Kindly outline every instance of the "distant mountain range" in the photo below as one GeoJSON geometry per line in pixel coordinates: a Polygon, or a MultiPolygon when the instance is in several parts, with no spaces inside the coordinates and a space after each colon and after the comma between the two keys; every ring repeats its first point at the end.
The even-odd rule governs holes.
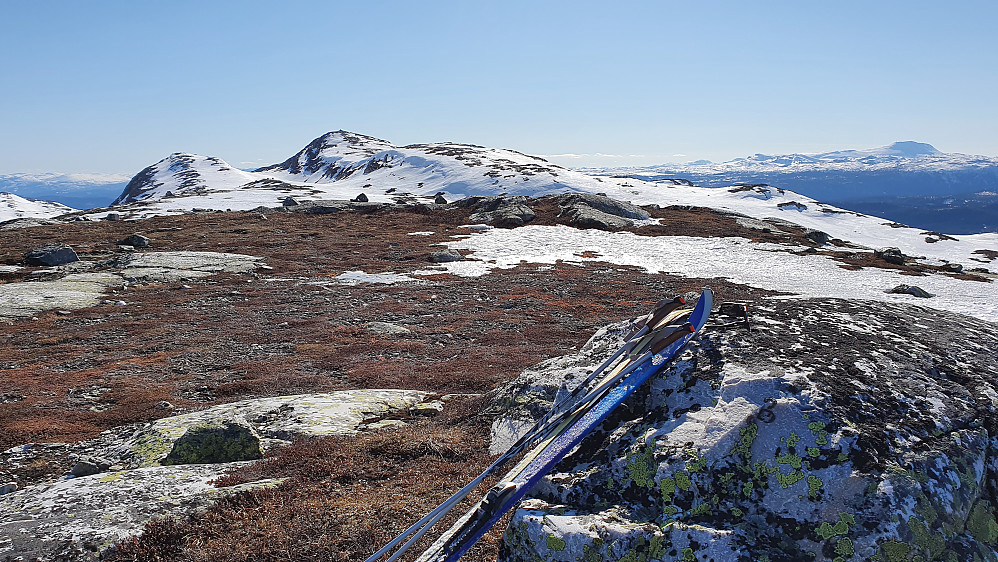
{"type": "MultiPolygon", "coordinates": [[[[126,182],[122,176],[67,174],[0,174],[0,189],[26,198],[51,200],[82,209],[113,205],[128,216],[146,216],[193,209],[240,210],[281,204],[288,196],[299,200],[350,199],[362,194],[372,201],[391,201],[400,197],[431,198],[442,192],[451,200],[472,195],[538,195],[571,191],[604,192],[625,198],[636,192],[628,182],[673,185],[686,182],[707,187],[764,184],[806,195],[823,203],[935,231],[959,234],[998,231],[998,158],[942,153],[929,144],[907,141],[869,150],[844,150],[817,154],[757,155],[721,163],[703,161],[630,168],[594,168],[570,170],[515,151],[452,143],[417,144],[398,147],[385,140],[346,131],[334,131],[316,138],[295,155],[280,163],[248,171],[236,168],[216,157],[177,152],[146,168],[126,182]]],[[[19,209],[3,215],[23,216],[29,206],[19,202],[19,209]]]]}
{"type": "Polygon", "coordinates": [[[14,194],[30,199],[52,201],[78,209],[84,209],[108,206],[122,191],[129,181],[129,176],[117,174],[87,174],[75,173],[71,174],[53,173],[34,174],[19,173],[15,174],[0,174],[0,191],[14,194]]]}
{"type": "Polygon", "coordinates": [[[580,170],[594,175],[627,176],[648,181],[682,178],[698,185],[718,187],[740,184],[765,184],[798,192],[833,205],[939,231],[953,233],[998,232],[998,158],[940,152],[930,144],[904,140],[878,149],[850,150],[811,154],[768,155],[760,154],[720,163],[706,161],[627,168],[589,168],[580,170]]]}

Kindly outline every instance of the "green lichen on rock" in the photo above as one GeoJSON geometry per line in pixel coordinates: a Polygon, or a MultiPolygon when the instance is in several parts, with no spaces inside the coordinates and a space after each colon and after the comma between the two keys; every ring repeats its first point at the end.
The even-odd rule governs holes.
{"type": "Polygon", "coordinates": [[[692,483],[688,473],[684,471],[680,471],[675,474],[675,478],[676,486],[680,489],[684,491],[690,491],[692,483]]]}
{"type": "Polygon", "coordinates": [[[888,562],[904,562],[908,561],[911,548],[908,544],[896,541],[889,541],[882,544],[881,548],[885,557],[888,562]]]}
{"type": "Polygon", "coordinates": [[[834,536],[845,535],[849,533],[849,524],[855,524],[855,519],[851,514],[845,513],[840,513],[840,519],[833,525],[823,521],[816,532],[822,539],[826,540],[834,536]]]}
{"type": "Polygon", "coordinates": [[[751,456],[750,449],[758,434],[758,424],[752,423],[744,427],[739,429],[739,438],[737,446],[733,449],[733,453],[738,453],[747,458],[751,456]]]}
{"type": "Polygon", "coordinates": [[[853,556],[855,553],[854,546],[852,540],[847,537],[843,537],[837,540],[834,552],[840,556],[846,558],[853,556]]]}
{"type": "Polygon", "coordinates": [[[998,540],[998,523],[993,508],[987,500],[980,500],[975,504],[968,517],[966,525],[967,529],[976,540],[989,545],[995,545],[998,540]]]}
{"type": "Polygon", "coordinates": [[[209,422],[192,427],[173,443],[173,447],[161,464],[165,465],[223,463],[258,459],[262,457],[259,437],[249,424],[230,421],[213,423],[209,422]]]}
{"type": "Polygon", "coordinates": [[[652,447],[647,447],[640,453],[632,453],[628,455],[629,461],[627,465],[627,470],[632,481],[639,487],[654,487],[654,481],[655,471],[652,467],[654,460],[654,456],[652,447]]]}
{"type": "Polygon", "coordinates": [[[807,480],[809,489],[808,494],[810,498],[817,498],[821,489],[823,485],[823,481],[819,478],[812,475],[808,475],[807,480]]]}
{"type": "Polygon", "coordinates": [[[563,540],[553,535],[546,535],[546,544],[549,549],[555,551],[561,551],[565,550],[566,546],[566,542],[563,540]]]}
{"type": "Polygon", "coordinates": [[[661,480],[660,487],[661,493],[663,500],[666,504],[672,503],[673,499],[672,497],[676,490],[676,480],[672,477],[668,477],[661,480]]]}

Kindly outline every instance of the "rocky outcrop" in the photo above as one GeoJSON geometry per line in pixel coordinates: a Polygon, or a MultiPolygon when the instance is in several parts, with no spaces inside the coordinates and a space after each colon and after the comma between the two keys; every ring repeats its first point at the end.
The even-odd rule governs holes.
{"type": "MultiPolygon", "coordinates": [[[[105,297],[106,291],[115,287],[122,287],[131,282],[176,282],[205,277],[219,273],[246,273],[259,268],[267,268],[258,257],[239,254],[208,252],[179,251],[175,252],[149,252],[128,254],[99,265],[107,271],[70,274],[56,280],[46,281],[15,282],[0,284],[0,319],[8,319],[29,317],[47,310],[72,310],[98,305],[105,297]]],[[[81,261],[73,264],[87,267],[80,269],[95,269],[99,264],[81,261]]]]}
{"type": "Polygon", "coordinates": [[[647,211],[629,203],[616,200],[606,196],[587,193],[573,193],[555,197],[561,209],[560,217],[567,218],[567,225],[579,228],[596,228],[604,230],[619,230],[633,225],[635,220],[646,220],[651,217],[647,211]]]}
{"type": "Polygon", "coordinates": [[[46,244],[46,245],[33,249],[25,254],[25,263],[30,266],[57,266],[79,261],[79,258],[74,250],[68,244],[46,244]]]}
{"type": "Polygon", "coordinates": [[[0,454],[6,468],[31,467],[52,450],[71,452],[79,458],[71,478],[26,487],[0,495],[0,558],[91,560],[112,543],[136,533],[152,518],[178,517],[207,506],[222,496],[249,488],[276,485],[279,481],[263,480],[241,486],[217,488],[211,482],[229,470],[243,466],[266,451],[300,437],[353,434],[364,430],[405,424],[403,420],[388,418],[437,414],[444,406],[444,400],[432,399],[427,393],[407,390],[358,390],[321,394],[301,395],[245,400],[159,420],[133,429],[110,430],[91,442],[16,447],[0,454]]]}
{"type": "Polygon", "coordinates": [[[490,224],[502,228],[514,228],[528,223],[534,219],[536,215],[528,203],[528,198],[520,196],[514,197],[499,196],[489,197],[480,196],[465,199],[456,203],[460,207],[475,207],[475,212],[469,217],[471,222],[490,224]]]}
{"type": "MultiPolygon", "coordinates": [[[[775,300],[752,309],[754,330],[708,333],[670,368],[637,392],[532,491],[533,498],[521,504],[505,534],[501,560],[882,560],[994,560],[998,554],[998,423],[995,416],[998,331],[992,323],[909,305],[820,299],[816,300],[775,300]]],[[[568,388],[581,378],[584,363],[592,365],[619,343],[619,333],[610,329],[596,336],[578,357],[559,358],[523,374],[497,402],[510,412],[494,426],[497,441],[506,443],[551,400],[564,381],[568,388]]]]}
{"type": "Polygon", "coordinates": [[[43,560],[89,560],[97,558],[98,553],[117,541],[137,533],[150,520],[161,517],[180,517],[195,510],[207,507],[220,497],[247,489],[276,485],[279,481],[265,480],[228,488],[216,488],[211,482],[225,471],[240,465],[185,465],[181,467],[153,467],[94,475],[26,488],[0,497],[0,555],[14,559],[43,560]]]}

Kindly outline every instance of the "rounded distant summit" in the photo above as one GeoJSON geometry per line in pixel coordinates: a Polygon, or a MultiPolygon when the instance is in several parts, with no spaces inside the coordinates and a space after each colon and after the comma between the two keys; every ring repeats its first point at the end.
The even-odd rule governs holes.
{"type": "Polygon", "coordinates": [[[884,147],[884,151],[889,151],[899,156],[908,157],[914,157],[926,155],[937,155],[942,153],[930,144],[913,141],[899,141],[884,147]]]}

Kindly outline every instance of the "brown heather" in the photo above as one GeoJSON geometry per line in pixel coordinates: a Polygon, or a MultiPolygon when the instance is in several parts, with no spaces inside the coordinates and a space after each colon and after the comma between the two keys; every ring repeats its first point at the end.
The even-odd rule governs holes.
{"type": "MultiPolygon", "coordinates": [[[[428,255],[453,235],[466,233],[467,209],[430,212],[337,213],[333,215],[218,213],[161,217],[138,222],[96,222],[0,231],[0,263],[18,264],[27,250],[50,241],[68,242],[87,261],[114,257],[116,241],[138,231],[152,238],[152,250],[193,250],[244,253],[262,257],[274,269],[254,275],[222,275],[188,283],[133,286],[110,293],[107,299],[127,301],[126,307],[107,304],[62,315],[52,312],[0,326],[0,450],[26,442],[77,441],[122,424],[148,421],[168,414],[154,405],[166,399],[183,412],[244,398],[361,388],[409,388],[438,393],[487,393],[538,361],[577,350],[599,326],[645,313],[657,300],[707,285],[707,280],[647,274],[635,269],[596,262],[582,267],[560,263],[542,272],[531,263],[472,279],[437,274],[427,286],[343,286],[329,283],[332,277],[349,270],[403,273],[428,266],[428,255]],[[364,325],[373,320],[405,325],[412,333],[393,337],[371,334],[364,325]],[[413,231],[434,231],[432,236],[407,236],[413,231]]],[[[452,401],[440,417],[413,421],[409,428],[300,442],[274,453],[261,463],[221,479],[221,487],[270,477],[287,479],[275,489],[240,493],[189,519],[158,521],[108,554],[108,560],[328,560],[363,559],[487,467],[488,416],[483,413],[483,399],[452,401]]],[[[772,243],[780,238],[739,227],[733,219],[705,209],[654,209],[665,225],[633,230],[641,235],[743,236],[772,243]]],[[[69,471],[69,460],[55,456],[14,475],[23,485],[69,471]]],[[[753,300],[768,293],[710,279],[719,300],[753,300]]],[[[466,559],[494,561],[504,525],[500,523],[466,559]]],[[[557,208],[551,201],[540,201],[535,224],[556,224],[557,208]]],[[[0,282],[20,280],[25,274],[0,276],[0,282]]]]}

